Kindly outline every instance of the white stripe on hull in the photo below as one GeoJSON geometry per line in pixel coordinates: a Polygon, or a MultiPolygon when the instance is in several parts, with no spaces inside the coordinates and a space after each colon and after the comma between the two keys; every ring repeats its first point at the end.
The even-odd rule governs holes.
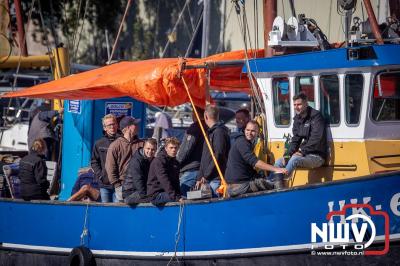
{"type": "MultiPolygon", "coordinates": [[[[308,243],[306,244],[290,245],[284,246],[264,247],[258,248],[236,249],[225,250],[205,251],[199,251],[177,252],[176,256],[180,257],[185,256],[185,257],[196,256],[211,256],[252,254],[263,253],[273,253],[285,251],[295,251],[310,250],[311,244],[316,248],[325,246],[324,243],[308,243]]],[[[91,250],[92,253],[96,255],[127,256],[144,257],[170,257],[176,254],[173,252],[149,252],[123,251],[101,250],[91,250]]],[[[72,248],[66,248],[43,246],[26,245],[18,244],[7,243],[3,243],[2,246],[6,248],[21,249],[36,251],[56,252],[69,253],[71,252],[72,248]]],[[[390,235],[390,240],[400,240],[400,233],[390,235]]],[[[383,242],[384,236],[376,236],[375,241],[383,242]]]]}

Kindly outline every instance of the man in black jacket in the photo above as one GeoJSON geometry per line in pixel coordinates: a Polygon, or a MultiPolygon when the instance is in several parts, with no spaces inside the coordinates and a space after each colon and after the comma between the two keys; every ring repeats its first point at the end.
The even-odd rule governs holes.
{"type": "Polygon", "coordinates": [[[143,148],[139,148],[134,154],[130,160],[127,171],[127,173],[122,185],[122,195],[125,203],[131,204],[135,204],[139,203],[145,199],[147,192],[147,183],[149,170],[152,159],[153,160],[155,153],[157,149],[157,143],[156,139],[151,139],[146,140],[143,148]]]}
{"type": "Polygon", "coordinates": [[[107,151],[111,143],[121,135],[118,132],[118,125],[116,117],[112,114],[108,114],[103,117],[102,121],[104,133],[104,136],[98,140],[96,142],[93,148],[91,160],[91,166],[94,171],[95,176],[98,181],[100,189],[101,199],[102,202],[117,202],[114,189],[110,183],[105,169],[105,163],[106,159],[107,151]]]}
{"type": "Polygon", "coordinates": [[[20,164],[19,176],[21,184],[20,187],[20,193],[22,198],[27,201],[32,200],[50,200],[47,190],[49,187],[49,182],[47,179],[47,169],[44,154],[46,150],[46,145],[44,139],[38,139],[33,141],[30,152],[29,154],[21,159],[20,164]]]}
{"type": "MultiPolygon", "coordinates": [[[[327,142],[325,120],[320,112],[308,106],[307,96],[303,93],[299,93],[293,97],[294,105],[294,109],[297,115],[294,117],[293,130],[293,135],[288,152],[290,158],[288,161],[284,158],[280,158],[274,165],[278,167],[285,167],[288,171],[288,176],[290,176],[295,169],[300,167],[313,169],[322,166],[326,159],[327,153],[327,142]]],[[[277,177],[282,179],[282,176],[277,177]]]]}
{"type": "Polygon", "coordinates": [[[284,168],[277,168],[262,161],[257,158],[254,152],[254,146],[258,136],[259,130],[259,124],[255,121],[249,121],[245,127],[244,132],[236,136],[234,143],[229,153],[226,172],[225,173],[226,182],[228,183],[228,192],[231,197],[250,192],[255,192],[272,188],[265,178],[260,176],[255,169],[256,168],[267,171],[273,171],[273,172],[286,174],[287,170],[284,168]]]}
{"type": "MultiPolygon", "coordinates": [[[[190,189],[195,186],[200,165],[201,157],[204,141],[204,137],[201,131],[199,123],[200,123],[193,112],[192,118],[194,122],[190,126],[187,130],[184,137],[179,149],[177,156],[177,160],[179,161],[181,167],[180,172],[180,189],[183,196],[185,196],[190,189]]],[[[204,121],[204,109],[197,108],[198,113],[202,124],[206,128],[204,121]]]]}
{"type": "Polygon", "coordinates": [[[179,185],[179,162],[175,159],[179,148],[179,140],[174,137],[170,137],[165,140],[165,148],[161,150],[151,163],[147,183],[147,195],[151,200],[154,205],[160,205],[168,202],[177,201],[182,201],[183,199],[180,192],[179,185]]]}
{"type": "MultiPolygon", "coordinates": [[[[208,127],[208,138],[221,171],[224,175],[228,158],[228,154],[230,149],[230,139],[229,130],[223,123],[219,121],[219,108],[213,105],[207,105],[204,114],[205,122],[208,127]]],[[[199,172],[197,176],[196,188],[199,188],[202,183],[209,183],[213,192],[213,196],[217,196],[216,190],[219,188],[221,181],[217,170],[206,142],[204,142],[199,172]]]]}

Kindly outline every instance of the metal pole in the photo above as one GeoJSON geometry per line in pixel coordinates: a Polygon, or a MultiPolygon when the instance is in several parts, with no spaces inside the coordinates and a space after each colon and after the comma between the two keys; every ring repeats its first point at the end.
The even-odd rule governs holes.
{"type": "Polygon", "coordinates": [[[19,64],[20,69],[21,68],[25,68],[42,67],[46,67],[50,66],[50,59],[48,55],[43,55],[39,56],[29,56],[25,57],[15,56],[10,56],[8,59],[5,55],[5,57],[0,57],[0,62],[4,62],[0,64],[0,69],[11,68],[17,68],[19,64]]]}
{"type": "Polygon", "coordinates": [[[350,35],[349,34],[351,22],[352,16],[352,11],[350,10],[346,10],[345,13],[345,44],[347,48],[349,44],[350,35]]]}
{"type": "Polygon", "coordinates": [[[273,55],[273,51],[271,47],[268,46],[269,37],[269,33],[272,29],[273,22],[275,18],[277,15],[277,0],[264,0],[263,8],[264,26],[264,43],[265,55],[266,57],[270,57],[273,55]]]}
{"type": "MultiPolygon", "coordinates": [[[[59,47],[54,49],[53,48],[54,65],[55,63],[54,70],[54,79],[56,80],[69,75],[70,73],[69,57],[68,50],[63,47],[59,47]]],[[[53,104],[54,110],[58,110],[63,107],[63,103],[62,100],[56,99],[54,99],[53,104]]]]}
{"type": "Polygon", "coordinates": [[[22,9],[21,5],[20,0],[14,0],[14,2],[16,13],[17,23],[18,31],[19,43],[21,54],[21,55],[25,57],[28,56],[27,48],[26,46],[25,35],[24,24],[22,16],[22,9]]]}
{"type": "Polygon", "coordinates": [[[201,57],[203,58],[208,56],[209,37],[210,27],[210,17],[211,7],[210,0],[204,0],[203,3],[203,21],[202,40],[202,46],[201,57]]]}
{"type": "Polygon", "coordinates": [[[370,0],[364,0],[364,5],[366,9],[369,19],[373,33],[377,42],[377,44],[384,44],[380,31],[378,25],[375,14],[374,13],[370,0]]]}

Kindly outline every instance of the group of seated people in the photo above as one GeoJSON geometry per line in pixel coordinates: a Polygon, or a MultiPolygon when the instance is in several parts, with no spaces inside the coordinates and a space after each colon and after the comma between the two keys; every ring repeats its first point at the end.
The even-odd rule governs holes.
{"type": "MultiPolygon", "coordinates": [[[[294,169],[298,167],[314,168],[319,167],[324,163],[326,156],[326,134],[324,120],[320,112],[308,106],[306,96],[301,93],[293,97],[295,114],[292,139],[288,152],[290,160],[281,158],[273,165],[268,164],[256,156],[254,149],[260,130],[259,124],[250,118],[249,110],[239,109],[236,114],[237,132],[231,133],[223,122],[219,121],[219,109],[213,105],[207,105],[204,110],[197,108],[200,120],[193,114],[194,123],[188,128],[181,144],[177,138],[173,137],[166,138],[163,146],[158,148],[156,139],[141,140],[137,135],[140,120],[129,116],[123,117],[118,124],[115,115],[108,114],[102,120],[104,136],[95,143],[92,154],[91,165],[92,171],[86,171],[87,177],[81,175],[69,201],[85,199],[104,202],[124,202],[130,204],[149,202],[158,205],[175,201],[182,201],[190,190],[197,189],[204,185],[210,186],[213,197],[221,196],[221,172],[226,181],[228,196],[233,197],[247,193],[282,187],[283,178],[290,176],[294,169]],[[200,123],[205,127],[208,143],[204,139],[200,127],[200,123]],[[270,174],[265,176],[267,170],[270,174]],[[218,162],[218,168],[214,161],[218,162]]],[[[21,159],[21,171],[30,171],[38,183],[37,191],[29,197],[25,195],[24,199],[36,199],[36,197],[43,197],[48,187],[48,181],[37,177],[42,176],[40,163],[34,163],[40,160],[41,145],[46,145],[39,140],[32,148],[31,158],[21,159]]],[[[21,184],[25,183],[21,177],[21,184]]]]}

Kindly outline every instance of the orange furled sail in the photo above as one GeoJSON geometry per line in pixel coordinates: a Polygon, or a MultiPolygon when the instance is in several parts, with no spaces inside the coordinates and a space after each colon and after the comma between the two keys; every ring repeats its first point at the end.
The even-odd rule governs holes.
{"type": "MultiPolygon", "coordinates": [[[[188,102],[188,97],[181,79],[182,74],[188,84],[193,99],[196,104],[203,105],[205,101],[205,90],[207,82],[206,74],[207,70],[203,68],[188,69],[182,70],[182,59],[176,58],[167,58],[128,62],[120,62],[93,70],[73,75],[60,79],[38,85],[18,91],[5,94],[1,97],[22,97],[56,99],[66,99],[70,100],[77,99],[83,100],[111,98],[128,96],[152,105],[165,106],[175,106],[188,102]]],[[[226,91],[238,91],[249,92],[249,82],[246,74],[242,73],[242,64],[220,68],[212,68],[210,76],[210,89],[226,91]]],[[[226,61],[241,60],[245,58],[245,51],[235,51],[215,55],[200,59],[184,59],[186,66],[210,64],[226,61]]],[[[253,57],[254,53],[258,58],[264,54],[263,50],[248,52],[248,57],[253,57]]]]}

